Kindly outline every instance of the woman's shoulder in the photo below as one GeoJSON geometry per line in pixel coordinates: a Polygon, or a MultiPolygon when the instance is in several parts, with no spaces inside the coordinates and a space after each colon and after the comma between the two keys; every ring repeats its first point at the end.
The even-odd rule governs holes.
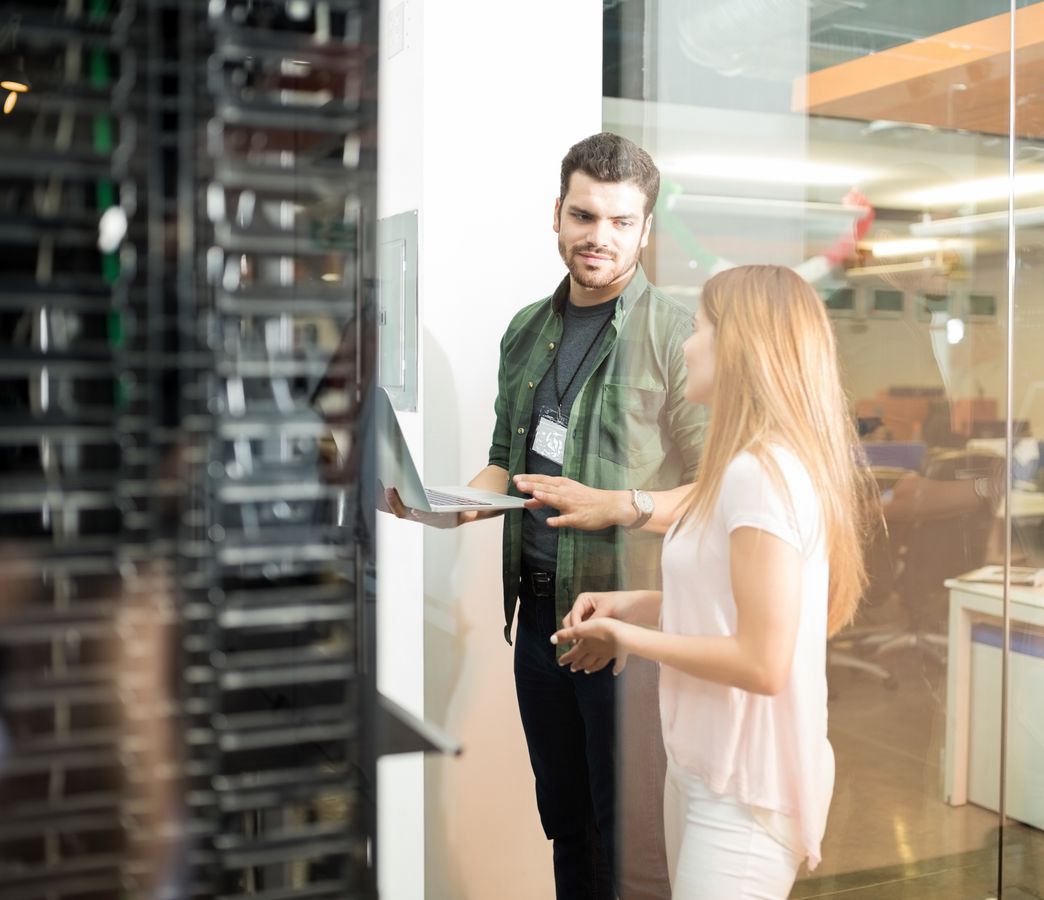
{"type": "Polygon", "coordinates": [[[797,454],[782,445],[774,444],[741,452],[729,464],[722,487],[720,509],[729,530],[744,525],[762,528],[783,538],[799,549],[808,548],[815,537],[820,516],[820,506],[811,476],[797,454]]]}
{"type": "Polygon", "coordinates": [[[767,488],[773,493],[779,493],[781,488],[791,502],[799,508],[816,496],[810,472],[799,457],[790,448],[778,443],[772,443],[756,449],[746,449],[733,458],[727,466],[722,486],[727,491],[745,491],[767,488]]]}
{"type": "Polygon", "coordinates": [[[809,477],[807,468],[793,451],[781,443],[768,443],[757,448],[747,448],[738,453],[726,466],[726,475],[734,477],[770,475],[773,464],[784,477],[799,476],[809,477]]]}

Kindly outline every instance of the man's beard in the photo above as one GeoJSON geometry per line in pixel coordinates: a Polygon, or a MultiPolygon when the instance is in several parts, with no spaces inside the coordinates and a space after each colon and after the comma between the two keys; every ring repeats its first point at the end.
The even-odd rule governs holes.
{"type": "Polygon", "coordinates": [[[578,245],[568,252],[560,239],[559,248],[560,254],[573,280],[582,287],[589,289],[599,289],[607,286],[633,267],[638,257],[633,258],[629,264],[622,268],[619,264],[619,257],[615,254],[611,254],[603,248],[598,248],[592,245],[578,245]],[[610,265],[595,271],[590,270],[579,255],[584,252],[595,253],[612,257],[610,265]]]}

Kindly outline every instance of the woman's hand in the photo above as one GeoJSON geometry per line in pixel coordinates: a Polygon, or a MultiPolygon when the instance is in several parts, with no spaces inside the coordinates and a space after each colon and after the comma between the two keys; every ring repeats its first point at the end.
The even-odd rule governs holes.
{"type": "Polygon", "coordinates": [[[662,594],[658,591],[633,590],[629,591],[585,592],[578,595],[571,609],[563,619],[563,626],[570,627],[592,618],[613,618],[626,622],[638,624],[656,624],[659,617],[659,607],[662,594]]]}
{"type": "Polygon", "coordinates": [[[635,625],[646,624],[653,625],[658,622],[662,595],[660,591],[644,590],[627,591],[585,592],[578,595],[572,608],[563,619],[563,627],[552,638],[552,643],[573,643],[572,647],[559,660],[559,665],[569,665],[572,671],[597,672],[616,659],[614,674],[620,674],[627,662],[627,652],[619,641],[627,636],[635,625]]]}
{"type": "Polygon", "coordinates": [[[630,525],[637,517],[628,491],[616,491],[595,489],[568,478],[533,474],[519,474],[514,477],[515,486],[522,493],[531,495],[534,499],[526,504],[527,508],[536,509],[545,506],[558,510],[560,515],[549,518],[546,523],[551,527],[571,527],[583,530],[597,530],[616,525],[630,525]]]}
{"type": "Polygon", "coordinates": [[[613,674],[618,675],[625,668],[628,656],[625,640],[628,629],[635,627],[610,617],[597,617],[593,615],[585,620],[562,628],[551,637],[552,644],[573,643],[573,647],[558,660],[560,665],[569,665],[572,672],[581,670],[588,674],[599,671],[615,659],[613,674]]]}

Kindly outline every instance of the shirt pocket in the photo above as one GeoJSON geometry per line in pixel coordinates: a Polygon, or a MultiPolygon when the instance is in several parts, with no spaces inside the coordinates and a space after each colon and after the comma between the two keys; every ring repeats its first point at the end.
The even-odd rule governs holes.
{"type": "Polygon", "coordinates": [[[664,389],[608,381],[603,387],[599,426],[599,456],[617,465],[628,468],[638,468],[662,457],[664,452],[659,419],[666,399],[666,393],[664,389]]]}

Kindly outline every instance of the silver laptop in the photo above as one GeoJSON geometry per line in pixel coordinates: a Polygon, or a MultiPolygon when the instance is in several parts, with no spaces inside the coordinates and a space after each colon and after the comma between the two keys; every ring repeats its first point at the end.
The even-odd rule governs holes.
{"type": "Polygon", "coordinates": [[[509,496],[495,492],[460,486],[426,488],[420,478],[399,424],[390,398],[384,389],[376,388],[376,433],[378,445],[378,477],[385,488],[396,488],[403,502],[407,507],[430,512],[447,512],[477,510],[502,510],[522,507],[527,498],[509,496]]]}

